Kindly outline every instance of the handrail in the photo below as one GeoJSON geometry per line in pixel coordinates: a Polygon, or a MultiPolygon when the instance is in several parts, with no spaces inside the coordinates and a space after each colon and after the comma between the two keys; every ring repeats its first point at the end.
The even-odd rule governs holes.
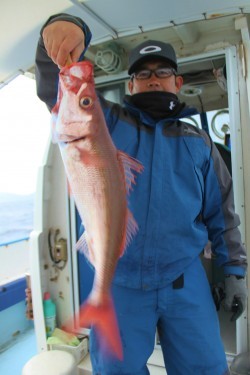
{"type": "Polygon", "coordinates": [[[0,243],[0,247],[8,246],[13,244],[16,243],[20,242],[27,241],[31,238],[29,237],[25,237],[15,240],[6,242],[0,243]]]}

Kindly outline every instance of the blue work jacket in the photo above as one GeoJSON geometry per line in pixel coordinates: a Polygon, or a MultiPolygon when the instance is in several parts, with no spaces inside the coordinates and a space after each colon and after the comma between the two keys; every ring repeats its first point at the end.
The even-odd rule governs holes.
{"type": "Polygon", "coordinates": [[[224,273],[229,274],[245,275],[246,253],[242,244],[238,227],[240,223],[239,218],[234,211],[234,205],[232,179],[216,147],[207,133],[203,130],[189,124],[182,120],[196,112],[190,108],[184,108],[178,117],[161,119],[157,121],[131,104],[128,95],[124,101],[124,106],[111,103],[101,98],[101,103],[110,132],[117,149],[127,153],[140,161],[144,167],[144,171],[137,176],[136,183],[128,199],[129,206],[139,226],[138,233],[119,261],[114,280],[117,284],[135,288],[152,289],[162,287],[175,280],[201,253],[209,239],[212,243],[212,249],[215,255],[218,266],[224,266],[224,273]]]}

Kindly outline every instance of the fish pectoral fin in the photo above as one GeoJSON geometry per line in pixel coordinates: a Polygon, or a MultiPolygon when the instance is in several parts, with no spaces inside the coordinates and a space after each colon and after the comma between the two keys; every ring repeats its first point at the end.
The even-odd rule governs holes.
{"type": "Polygon", "coordinates": [[[90,326],[94,327],[97,335],[98,341],[100,345],[101,350],[106,351],[112,354],[120,360],[124,359],[123,358],[123,352],[121,340],[115,311],[111,297],[108,302],[103,305],[96,306],[91,304],[89,300],[88,300],[81,306],[79,314],[79,322],[81,326],[86,327],[90,326]]]}
{"type": "Polygon", "coordinates": [[[136,159],[121,151],[117,151],[117,157],[124,172],[126,188],[128,194],[132,189],[132,184],[135,184],[136,176],[134,172],[133,171],[137,173],[141,173],[142,172],[144,168],[142,164],[136,159]]]}

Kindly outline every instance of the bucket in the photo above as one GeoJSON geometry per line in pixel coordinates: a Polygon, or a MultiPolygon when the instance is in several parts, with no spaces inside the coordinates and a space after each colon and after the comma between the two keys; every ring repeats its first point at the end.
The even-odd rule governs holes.
{"type": "Polygon", "coordinates": [[[22,375],[78,375],[77,371],[76,362],[73,355],[67,352],[58,350],[54,350],[52,351],[46,351],[39,354],[31,358],[25,365],[22,370],[22,375]]]}

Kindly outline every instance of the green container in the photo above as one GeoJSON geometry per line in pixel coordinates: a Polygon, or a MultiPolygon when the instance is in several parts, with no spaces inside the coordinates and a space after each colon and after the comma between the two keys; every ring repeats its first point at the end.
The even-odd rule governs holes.
{"type": "Polygon", "coordinates": [[[44,295],[43,302],[43,306],[45,321],[46,336],[49,337],[51,336],[56,327],[56,307],[55,303],[51,300],[51,297],[49,292],[45,292],[44,295]]]}

